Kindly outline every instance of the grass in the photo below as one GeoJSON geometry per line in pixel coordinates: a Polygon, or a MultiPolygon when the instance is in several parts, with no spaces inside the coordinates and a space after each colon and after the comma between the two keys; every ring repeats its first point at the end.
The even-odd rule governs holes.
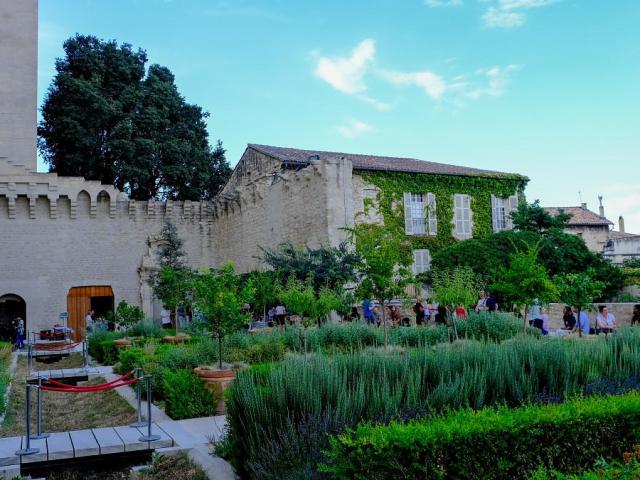
{"type": "MultiPolygon", "coordinates": [[[[127,425],[135,420],[135,411],[119,394],[111,390],[102,392],[80,393],[45,392],[43,399],[43,429],[48,432],[57,432],[81,429],[111,426],[127,425]]],[[[8,402],[6,416],[0,431],[0,436],[5,437],[20,435],[24,433],[25,392],[25,379],[27,372],[27,357],[21,356],[18,361],[17,369],[8,402]]],[[[76,365],[77,358],[72,355],[64,360],[66,369],[76,365]]],[[[98,377],[82,384],[86,385],[103,383],[105,379],[98,377]]],[[[35,412],[32,418],[32,430],[36,425],[35,412]]],[[[32,403],[35,407],[35,392],[33,392],[32,403]]],[[[58,362],[55,368],[62,368],[58,362]]]]}

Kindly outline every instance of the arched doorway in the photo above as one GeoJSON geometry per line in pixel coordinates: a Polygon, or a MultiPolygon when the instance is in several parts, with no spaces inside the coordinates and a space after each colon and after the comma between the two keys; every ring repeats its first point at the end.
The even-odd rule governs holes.
{"type": "Polygon", "coordinates": [[[79,287],[73,287],[69,290],[67,298],[68,321],[68,326],[74,330],[74,338],[77,340],[84,338],[85,330],[85,316],[90,309],[95,311],[94,318],[101,317],[106,317],[107,313],[114,310],[114,297],[112,288],[109,286],[83,286],[79,287]]]}
{"type": "Polygon", "coordinates": [[[0,340],[13,341],[15,335],[15,331],[13,323],[16,317],[19,316],[25,320],[25,330],[26,328],[26,302],[19,296],[15,294],[7,294],[0,296],[0,340]]]}

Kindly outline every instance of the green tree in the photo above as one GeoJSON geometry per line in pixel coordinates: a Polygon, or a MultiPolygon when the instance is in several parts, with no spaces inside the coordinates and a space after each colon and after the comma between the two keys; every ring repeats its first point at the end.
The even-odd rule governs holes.
{"type": "Polygon", "coordinates": [[[413,263],[412,246],[406,239],[403,230],[385,226],[361,223],[351,228],[346,229],[355,245],[356,253],[362,258],[358,267],[359,282],[356,292],[360,299],[372,298],[377,300],[381,307],[384,332],[384,345],[386,350],[388,345],[388,334],[384,302],[404,294],[406,286],[414,279],[409,266],[413,263]]]}
{"type": "Polygon", "coordinates": [[[526,333],[528,307],[536,301],[544,303],[549,303],[557,299],[558,291],[543,265],[538,263],[539,245],[524,251],[511,254],[508,267],[501,267],[497,274],[497,280],[491,287],[504,301],[514,305],[519,313],[524,307],[524,329],[526,333]]]}
{"type": "Polygon", "coordinates": [[[115,321],[120,324],[128,327],[143,320],[144,320],[144,314],[140,308],[136,306],[129,305],[126,301],[122,300],[119,303],[116,309],[114,316],[115,321]]]}
{"type": "Polygon", "coordinates": [[[517,209],[510,214],[514,228],[523,231],[532,231],[540,233],[555,229],[563,230],[566,224],[572,216],[561,211],[558,215],[554,216],[547,212],[544,208],[540,206],[539,199],[531,204],[521,202],[517,209]]]}
{"type": "Polygon", "coordinates": [[[183,242],[177,233],[177,229],[173,223],[169,220],[166,220],[161,231],[161,241],[157,253],[157,257],[158,261],[161,266],[168,266],[174,268],[178,268],[184,266],[184,261],[185,253],[183,247],[183,242]]]}
{"type": "Polygon", "coordinates": [[[340,288],[346,283],[356,281],[356,268],[359,263],[359,257],[346,242],[342,242],[338,247],[324,246],[317,248],[311,248],[307,246],[298,249],[290,243],[282,243],[275,249],[267,249],[261,248],[262,254],[261,260],[272,268],[281,283],[286,283],[292,275],[304,283],[310,278],[315,292],[319,292],[321,288],[326,287],[333,289],[340,288]]]}
{"type": "Polygon", "coordinates": [[[263,317],[266,316],[266,310],[268,306],[273,304],[276,300],[276,284],[274,280],[273,272],[251,271],[247,283],[254,291],[253,302],[254,309],[255,308],[263,311],[263,317]]]}
{"type": "Polygon", "coordinates": [[[92,36],[77,35],[64,42],[65,56],[55,62],[56,74],[49,88],[42,107],[42,119],[38,128],[40,152],[51,171],[63,176],[79,176],[115,186],[125,191],[134,199],[164,198],[190,200],[209,199],[219,191],[231,173],[220,142],[214,147],[210,146],[205,122],[208,115],[199,106],[188,104],[178,91],[172,73],[165,67],[153,65],[146,71],[147,54],[142,50],[135,50],[128,44],[119,45],[114,41],[104,41],[92,36]]]}
{"type": "MultiPolygon", "coordinates": [[[[585,272],[575,273],[569,273],[564,275],[560,275],[554,278],[555,283],[558,287],[559,297],[564,303],[577,309],[577,322],[582,311],[590,311],[594,309],[594,302],[602,293],[605,287],[604,283],[594,278],[595,273],[592,269],[585,272]]],[[[579,328],[579,335],[582,336],[582,330],[579,328]]]]}
{"type": "Polygon", "coordinates": [[[434,295],[434,299],[440,304],[448,307],[448,319],[447,324],[453,327],[457,339],[457,331],[453,314],[456,307],[461,306],[468,308],[475,303],[479,292],[483,289],[483,285],[477,274],[469,267],[464,266],[457,267],[452,270],[435,272],[433,276],[432,288],[434,295]]]}
{"type": "Polygon", "coordinates": [[[236,275],[232,264],[228,263],[218,270],[210,269],[198,275],[194,280],[195,306],[207,317],[213,332],[218,341],[219,357],[219,368],[223,369],[223,340],[225,336],[241,329],[248,320],[249,314],[243,307],[252,300],[253,292],[250,287],[241,287],[240,277],[236,275]]]}
{"type": "Polygon", "coordinates": [[[277,291],[277,296],[286,307],[295,314],[300,315],[302,327],[301,334],[305,357],[307,353],[307,330],[315,320],[320,325],[323,318],[325,318],[331,311],[340,309],[342,302],[339,296],[332,290],[327,287],[323,287],[316,293],[310,278],[305,283],[292,275],[284,286],[280,286],[277,291]]]}

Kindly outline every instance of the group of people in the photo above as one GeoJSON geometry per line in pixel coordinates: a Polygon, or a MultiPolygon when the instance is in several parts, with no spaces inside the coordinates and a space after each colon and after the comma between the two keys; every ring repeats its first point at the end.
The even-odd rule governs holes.
{"type": "MultiPolygon", "coordinates": [[[[575,306],[573,307],[565,306],[563,310],[563,324],[566,331],[588,334],[593,333],[598,334],[602,333],[606,335],[612,333],[621,326],[617,321],[615,315],[611,313],[606,305],[599,305],[595,321],[595,327],[591,329],[591,322],[586,311],[582,310],[575,306]]],[[[630,325],[640,325],[640,304],[635,304],[633,310],[630,325]]]]}

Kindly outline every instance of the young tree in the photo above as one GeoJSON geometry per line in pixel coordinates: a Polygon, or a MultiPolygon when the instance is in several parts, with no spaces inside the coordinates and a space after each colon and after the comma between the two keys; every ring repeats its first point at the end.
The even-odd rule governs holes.
{"type": "Polygon", "coordinates": [[[221,189],[231,172],[220,143],[211,148],[206,127],[207,114],[199,106],[188,104],[178,91],[173,74],[165,67],[153,65],[145,72],[147,56],[143,50],[135,50],[128,44],[119,45],[114,41],[104,41],[92,36],[77,35],[64,42],[65,56],[55,62],[56,74],[50,86],[42,107],[42,119],[38,128],[40,152],[51,171],[63,176],[82,176],[89,180],[97,180],[125,191],[134,199],[164,198],[188,200],[210,199],[221,189]]]}
{"type": "Polygon", "coordinates": [[[273,272],[263,272],[258,270],[250,272],[247,284],[254,290],[253,303],[255,308],[263,311],[263,319],[266,315],[266,310],[268,306],[273,304],[276,300],[276,283],[274,280],[273,272]]]}
{"type": "Polygon", "coordinates": [[[223,337],[241,329],[248,320],[250,314],[244,310],[244,305],[250,302],[253,292],[249,287],[241,288],[240,283],[240,277],[236,275],[232,264],[228,263],[219,270],[208,270],[198,275],[194,282],[195,298],[195,305],[208,319],[214,334],[218,340],[219,358],[219,368],[223,369],[223,337]]]}
{"type": "Polygon", "coordinates": [[[545,268],[538,263],[539,245],[522,252],[518,252],[510,256],[509,266],[501,268],[497,274],[497,280],[490,288],[501,296],[504,300],[514,305],[519,313],[524,308],[523,328],[526,333],[528,308],[535,301],[548,303],[556,299],[558,295],[557,288],[549,277],[545,268]]]}
{"type": "Polygon", "coordinates": [[[298,279],[294,276],[291,276],[285,286],[280,286],[277,291],[277,296],[286,307],[294,313],[300,316],[302,327],[301,334],[305,358],[307,354],[307,329],[311,326],[314,321],[320,322],[322,318],[327,316],[333,310],[339,309],[341,305],[341,299],[335,292],[327,287],[322,287],[318,293],[315,292],[310,279],[305,282],[298,279]]]}
{"type": "Polygon", "coordinates": [[[410,267],[413,262],[413,258],[411,244],[405,239],[403,231],[386,226],[362,223],[347,229],[355,246],[356,253],[362,258],[358,267],[359,283],[356,292],[360,299],[373,298],[379,302],[382,312],[382,320],[384,331],[384,345],[386,350],[388,346],[388,336],[385,307],[384,302],[400,295],[404,294],[405,288],[413,279],[410,267]]]}
{"type": "MultiPolygon", "coordinates": [[[[558,287],[559,294],[559,298],[566,304],[577,309],[577,321],[579,321],[581,312],[586,311],[590,311],[594,309],[594,300],[599,297],[604,289],[604,283],[595,279],[593,269],[588,271],[579,273],[570,273],[558,276],[553,279],[558,287]]],[[[582,336],[582,329],[579,329],[579,335],[582,336]]]]}
{"type": "Polygon", "coordinates": [[[438,303],[448,307],[448,320],[447,324],[453,326],[454,332],[457,339],[457,331],[453,314],[455,308],[462,305],[467,308],[475,303],[479,291],[483,290],[483,284],[470,267],[457,267],[452,270],[434,272],[432,286],[434,297],[438,303]]]}

